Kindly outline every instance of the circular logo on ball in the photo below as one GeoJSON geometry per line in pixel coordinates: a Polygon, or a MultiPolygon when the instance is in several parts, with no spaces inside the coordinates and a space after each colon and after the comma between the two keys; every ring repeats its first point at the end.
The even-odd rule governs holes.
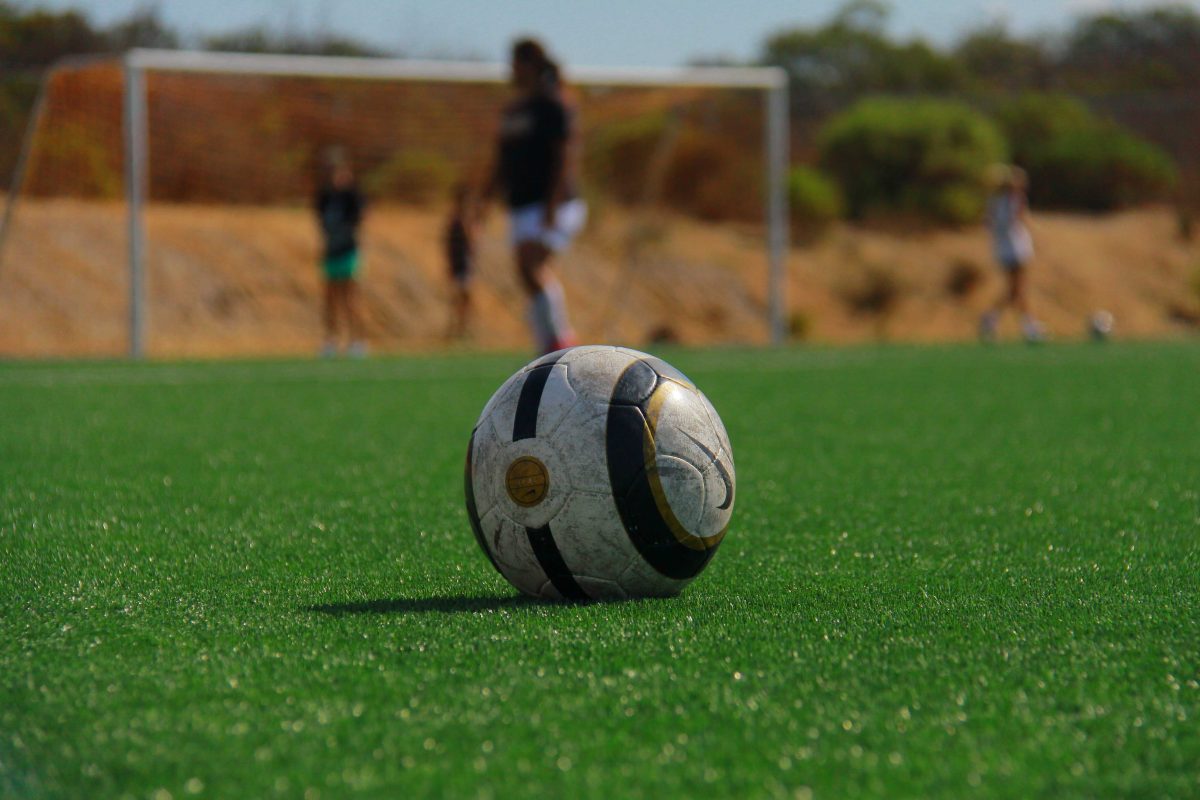
{"type": "Polygon", "coordinates": [[[536,506],[545,498],[549,487],[549,481],[547,469],[541,461],[531,456],[523,456],[512,463],[506,472],[506,484],[509,497],[518,505],[524,507],[536,506]]]}

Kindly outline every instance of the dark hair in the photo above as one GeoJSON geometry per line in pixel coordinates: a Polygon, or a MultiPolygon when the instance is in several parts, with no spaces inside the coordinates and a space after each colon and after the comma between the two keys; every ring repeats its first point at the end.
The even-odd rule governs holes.
{"type": "Polygon", "coordinates": [[[559,89],[562,83],[560,67],[557,63],[551,60],[547,60],[541,71],[541,77],[542,89],[548,92],[553,92],[559,89]]]}
{"type": "Polygon", "coordinates": [[[513,60],[533,64],[542,70],[549,61],[545,48],[534,38],[522,38],[513,43],[512,56],[513,60]]]}
{"type": "Polygon", "coordinates": [[[550,90],[557,89],[561,81],[561,72],[558,64],[550,58],[542,44],[534,38],[522,38],[515,42],[512,49],[512,57],[514,61],[531,64],[537,69],[543,89],[550,90]]]}

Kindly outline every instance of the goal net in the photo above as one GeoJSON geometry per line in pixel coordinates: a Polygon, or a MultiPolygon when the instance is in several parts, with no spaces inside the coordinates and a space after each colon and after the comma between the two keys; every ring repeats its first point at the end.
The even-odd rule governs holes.
{"type": "MultiPolygon", "coordinates": [[[[9,195],[0,242],[0,355],[116,354],[182,356],[315,352],[320,336],[319,236],[311,205],[321,164],[335,150],[350,161],[370,206],[363,234],[362,306],[368,338],[379,349],[420,349],[445,343],[450,289],[441,241],[453,185],[482,182],[491,161],[499,112],[510,96],[505,67],[495,64],[142,51],[118,59],[65,62],[48,74],[9,195]]],[[[569,96],[582,134],[582,190],[591,210],[589,224],[576,244],[558,260],[576,329],[583,341],[643,345],[656,340],[696,344],[779,340],[784,330],[785,174],[787,166],[786,85],[778,69],[691,68],[674,70],[566,69],[569,96]]],[[[477,347],[526,348],[524,305],[512,260],[503,213],[492,213],[478,247],[472,335],[477,347]]]]}

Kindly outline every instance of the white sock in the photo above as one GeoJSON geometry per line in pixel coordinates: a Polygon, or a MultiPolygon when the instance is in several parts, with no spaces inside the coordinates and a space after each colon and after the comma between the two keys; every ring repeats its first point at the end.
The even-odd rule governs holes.
{"type": "Polygon", "coordinates": [[[529,308],[529,319],[536,343],[542,352],[547,352],[553,345],[557,338],[557,331],[554,324],[554,313],[551,299],[547,292],[543,290],[532,297],[529,308]]]}
{"type": "Polygon", "coordinates": [[[564,289],[558,280],[553,280],[548,283],[544,292],[549,298],[555,340],[560,342],[569,335],[571,329],[568,319],[564,289]]]}

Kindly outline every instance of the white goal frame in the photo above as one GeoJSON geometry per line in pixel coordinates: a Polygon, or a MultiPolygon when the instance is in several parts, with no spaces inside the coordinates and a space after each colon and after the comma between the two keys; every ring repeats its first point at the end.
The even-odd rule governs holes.
{"type": "MultiPolygon", "coordinates": [[[[403,59],[300,56],[136,49],[123,55],[124,97],[125,188],[128,211],[129,309],[129,356],[135,360],[144,357],[146,327],[144,210],[149,162],[145,73],[149,71],[236,74],[403,81],[431,80],[493,84],[508,81],[508,66],[497,63],[407,60],[403,59]]],[[[775,345],[786,341],[788,222],[787,172],[789,165],[788,87],[786,72],[778,67],[731,68],[713,67],[657,68],[570,67],[569,80],[578,85],[633,86],[686,86],[753,89],[764,91],[765,209],[768,280],[768,320],[770,339],[775,345]]],[[[39,120],[31,120],[31,136],[39,120]]],[[[21,187],[13,186],[13,196],[21,187]]]]}

